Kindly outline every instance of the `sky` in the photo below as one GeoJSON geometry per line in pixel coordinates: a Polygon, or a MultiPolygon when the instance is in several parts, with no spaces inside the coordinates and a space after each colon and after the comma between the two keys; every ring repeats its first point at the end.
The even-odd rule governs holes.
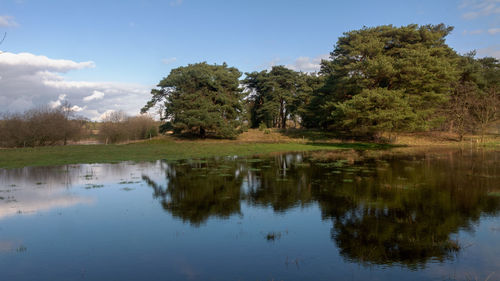
{"type": "Polygon", "coordinates": [[[268,69],[274,65],[284,65],[292,69],[309,72],[319,70],[320,59],[327,59],[342,32],[380,25],[436,24],[443,23],[456,27],[447,38],[447,44],[461,54],[475,49],[479,57],[490,56],[500,58],[500,0],[380,0],[376,1],[276,0],[164,0],[79,1],[63,0],[0,0],[0,40],[7,34],[0,48],[0,112],[20,112],[34,107],[58,105],[67,100],[78,114],[93,120],[99,120],[111,111],[122,110],[131,115],[136,115],[149,98],[151,89],[174,68],[203,61],[237,67],[242,73],[268,69]]]}

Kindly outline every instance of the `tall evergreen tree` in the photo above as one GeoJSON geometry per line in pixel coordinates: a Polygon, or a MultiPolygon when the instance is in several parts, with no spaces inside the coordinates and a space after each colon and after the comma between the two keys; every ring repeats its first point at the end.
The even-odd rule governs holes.
{"type": "Polygon", "coordinates": [[[301,78],[298,72],[294,71],[283,66],[273,66],[270,72],[266,71],[246,73],[247,77],[242,81],[250,91],[251,115],[252,126],[257,127],[260,123],[264,123],[269,127],[286,128],[286,122],[297,115],[299,107],[297,103],[300,96],[301,78]]]}
{"type": "Polygon", "coordinates": [[[152,98],[141,111],[145,112],[159,103],[165,103],[165,119],[171,122],[175,133],[189,133],[202,137],[211,136],[225,138],[236,138],[238,128],[241,124],[242,104],[242,95],[239,83],[240,71],[233,67],[228,67],[225,63],[221,65],[210,65],[204,62],[173,69],[168,76],[160,81],[158,88],[151,91],[152,98]]]}
{"type": "Polygon", "coordinates": [[[336,110],[338,104],[349,100],[365,90],[385,89],[389,91],[402,91],[416,117],[415,121],[420,128],[431,128],[436,120],[434,113],[447,99],[452,89],[452,85],[458,78],[459,73],[457,68],[458,56],[445,42],[445,37],[454,29],[443,24],[418,26],[414,24],[408,26],[396,27],[390,25],[367,28],[346,32],[338,41],[328,61],[323,61],[321,72],[328,77],[324,87],[314,96],[313,103],[319,104],[319,113],[330,125],[334,122],[331,112],[336,110]]]}

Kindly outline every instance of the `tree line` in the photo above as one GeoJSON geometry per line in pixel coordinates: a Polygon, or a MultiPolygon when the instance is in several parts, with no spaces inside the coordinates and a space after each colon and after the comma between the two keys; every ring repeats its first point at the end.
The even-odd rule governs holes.
{"type": "Polygon", "coordinates": [[[93,122],[83,117],[75,115],[68,103],[64,102],[62,105],[54,108],[48,107],[41,107],[28,110],[23,113],[5,114],[0,119],[0,147],[28,147],[52,145],[64,145],[77,142],[81,140],[97,140],[106,144],[124,142],[151,138],[158,135],[158,122],[148,115],[128,116],[123,111],[118,111],[107,114],[101,122],[93,122]]]}
{"type": "Polygon", "coordinates": [[[153,89],[151,99],[141,110],[145,112],[160,104],[165,110],[163,128],[179,134],[188,134],[201,137],[233,138],[248,127],[267,127],[284,129],[290,127],[313,128],[336,132],[340,135],[354,137],[376,137],[382,133],[408,132],[432,130],[447,130],[455,132],[462,138],[465,133],[479,133],[484,135],[486,128],[500,117],[497,112],[500,104],[500,62],[492,57],[476,58],[474,52],[463,55],[459,54],[446,44],[445,39],[454,28],[443,24],[433,25],[411,25],[399,27],[388,25],[364,28],[344,33],[338,40],[328,59],[321,62],[321,70],[316,73],[297,72],[282,66],[274,66],[268,70],[246,73],[244,78],[239,70],[226,64],[211,65],[204,62],[176,68],[153,89]]]}

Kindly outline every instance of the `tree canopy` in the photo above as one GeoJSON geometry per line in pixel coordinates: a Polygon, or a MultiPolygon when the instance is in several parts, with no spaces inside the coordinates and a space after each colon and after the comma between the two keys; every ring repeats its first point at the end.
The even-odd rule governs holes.
{"type": "Polygon", "coordinates": [[[165,109],[164,119],[172,123],[174,132],[191,134],[203,137],[209,136],[225,138],[234,138],[237,134],[237,129],[241,125],[242,103],[242,92],[239,86],[240,71],[233,67],[228,67],[225,63],[221,65],[211,65],[203,62],[173,69],[168,76],[160,81],[158,88],[151,90],[152,98],[141,111],[145,112],[158,103],[164,103],[165,109]]]}
{"type": "Polygon", "coordinates": [[[242,81],[250,91],[251,112],[251,124],[255,127],[262,123],[269,127],[286,128],[288,120],[295,119],[301,105],[300,101],[303,96],[304,89],[304,79],[299,73],[283,66],[273,66],[270,72],[266,70],[259,72],[246,73],[246,78],[242,81]]]}
{"type": "Polygon", "coordinates": [[[474,52],[460,55],[447,45],[445,39],[454,28],[443,24],[431,25],[410,25],[399,27],[388,25],[362,28],[344,33],[338,40],[328,60],[322,60],[320,73],[304,73],[295,71],[284,66],[274,66],[268,70],[246,73],[244,80],[238,81],[241,74],[237,69],[224,65],[193,64],[175,69],[152,90],[152,98],[144,108],[143,112],[155,106],[165,109],[163,129],[172,129],[177,133],[189,133],[203,137],[208,135],[229,138],[235,137],[243,121],[247,121],[251,127],[264,126],[283,129],[290,127],[318,128],[338,132],[348,137],[357,136],[370,137],[380,133],[437,129],[455,131],[462,137],[466,132],[485,132],[486,128],[499,118],[497,112],[500,105],[500,62],[492,57],[476,58],[474,52]]]}
{"type": "Polygon", "coordinates": [[[328,112],[336,109],[336,103],[348,101],[354,96],[366,90],[387,89],[386,93],[396,90],[401,91],[407,100],[411,109],[417,116],[416,121],[419,128],[429,128],[433,126],[435,119],[435,113],[439,106],[445,103],[459,74],[457,66],[458,56],[445,42],[445,37],[454,29],[443,24],[418,26],[414,24],[397,28],[391,25],[368,28],[347,32],[340,38],[330,56],[330,60],[322,62],[321,72],[329,78],[318,97],[323,99],[323,109],[327,111],[324,118],[329,120],[328,112]]]}

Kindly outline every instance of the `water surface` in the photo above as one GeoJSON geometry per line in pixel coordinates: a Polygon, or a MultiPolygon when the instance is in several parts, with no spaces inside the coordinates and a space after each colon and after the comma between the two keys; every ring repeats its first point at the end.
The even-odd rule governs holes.
{"type": "Polygon", "coordinates": [[[173,162],[162,161],[141,163],[91,164],[0,170],[0,280],[444,280],[500,280],[500,152],[460,150],[448,150],[439,152],[335,152],[293,153],[244,158],[233,157],[173,162]]]}

